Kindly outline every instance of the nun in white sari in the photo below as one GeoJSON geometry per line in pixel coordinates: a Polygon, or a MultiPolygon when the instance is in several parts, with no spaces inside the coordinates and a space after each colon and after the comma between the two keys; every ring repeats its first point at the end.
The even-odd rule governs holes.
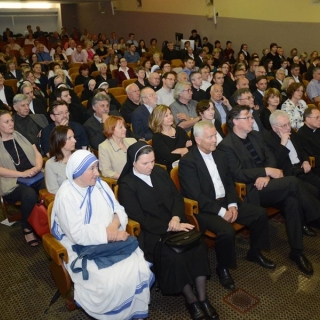
{"type": "MultiPolygon", "coordinates": [[[[98,161],[96,157],[87,150],[78,150],[70,156],[66,169],[67,180],[61,186],[56,195],[52,215],[52,223],[51,227],[53,235],[65,246],[68,252],[69,262],[66,267],[74,283],[74,296],[76,303],[80,306],[91,316],[97,319],[108,319],[117,320],[147,318],[150,293],[149,289],[154,279],[149,263],[145,261],[143,254],[139,247],[128,257],[108,267],[100,269],[93,260],[87,260],[87,268],[89,275],[89,280],[83,280],[83,273],[74,273],[71,268],[71,263],[77,258],[77,254],[73,251],[72,246],[76,244],[84,246],[99,245],[117,241],[124,241],[129,237],[126,232],[127,216],[123,207],[119,204],[109,186],[99,178],[98,161]]],[[[81,258],[77,262],[76,267],[81,267],[81,258]]]]}

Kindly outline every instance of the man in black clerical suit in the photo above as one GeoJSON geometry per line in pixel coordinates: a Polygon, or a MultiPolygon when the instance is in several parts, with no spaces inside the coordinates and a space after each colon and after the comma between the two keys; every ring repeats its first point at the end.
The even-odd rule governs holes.
{"type": "Polygon", "coordinates": [[[200,212],[197,217],[202,233],[207,229],[215,233],[217,237],[215,246],[217,261],[216,271],[221,284],[228,289],[235,289],[234,282],[228,269],[236,266],[235,247],[235,231],[231,223],[236,222],[248,226],[250,230],[251,239],[250,242],[250,248],[247,255],[248,260],[257,263],[263,267],[271,269],[275,268],[275,264],[266,258],[261,254],[260,250],[268,250],[270,246],[269,241],[269,232],[267,214],[264,208],[240,201],[235,189],[235,184],[230,174],[227,169],[227,161],[222,152],[216,150],[216,129],[212,122],[206,121],[201,121],[194,125],[193,131],[196,144],[179,162],[179,178],[182,192],[185,197],[198,201],[200,212]]]}
{"type": "Polygon", "coordinates": [[[228,136],[223,139],[218,148],[224,152],[228,160],[228,166],[234,180],[240,182],[245,183],[247,187],[246,202],[267,207],[272,206],[280,209],[285,217],[286,227],[289,245],[291,250],[289,256],[290,259],[295,262],[301,271],[308,275],[313,275],[313,267],[303,253],[303,244],[302,217],[304,215],[307,222],[314,220],[318,220],[320,216],[320,210],[319,201],[312,196],[303,186],[295,176],[283,177],[283,172],[277,168],[277,162],[275,157],[266,144],[261,134],[253,130],[253,119],[248,106],[236,106],[230,112],[228,118],[228,125],[230,128],[228,136]]]}
{"type": "Polygon", "coordinates": [[[317,107],[308,107],[304,112],[303,118],[304,120],[304,125],[298,130],[297,134],[305,152],[310,156],[315,157],[315,167],[311,170],[318,176],[320,176],[320,112],[317,107]]]}

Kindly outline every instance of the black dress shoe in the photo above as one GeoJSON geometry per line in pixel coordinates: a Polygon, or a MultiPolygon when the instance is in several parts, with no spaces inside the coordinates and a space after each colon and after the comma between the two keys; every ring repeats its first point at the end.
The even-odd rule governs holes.
{"type": "Polygon", "coordinates": [[[201,301],[199,302],[202,309],[205,313],[207,317],[207,319],[219,319],[219,315],[217,313],[215,309],[211,304],[207,298],[203,301],[201,301]]]}
{"type": "Polygon", "coordinates": [[[192,319],[195,320],[205,319],[206,318],[206,314],[204,312],[201,308],[199,303],[197,302],[193,302],[195,303],[186,303],[186,307],[188,311],[189,312],[192,319]]]}
{"type": "Polygon", "coordinates": [[[316,237],[317,235],[316,231],[312,229],[312,228],[305,225],[304,227],[303,225],[303,234],[310,237],[316,237]]]}
{"type": "Polygon", "coordinates": [[[313,275],[313,269],[312,265],[309,261],[305,256],[304,254],[294,255],[290,252],[289,257],[292,261],[296,263],[299,269],[304,273],[308,275],[313,275]]]}
{"type": "Polygon", "coordinates": [[[216,273],[222,286],[229,290],[233,290],[235,289],[235,285],[234,281],[231,276],[228,268],[222,268],[222,269],[217,267],[216,269],[216,273]]]}
{"type": "Polygon", "coordinates": [[[249,251],[246,258],[248,261],[253,262],[258,264],[264,268],[271,269],[275,269],[276,265],[270,260],[265,257],[260,253],[257,253],[253,254],[249,251]]]}

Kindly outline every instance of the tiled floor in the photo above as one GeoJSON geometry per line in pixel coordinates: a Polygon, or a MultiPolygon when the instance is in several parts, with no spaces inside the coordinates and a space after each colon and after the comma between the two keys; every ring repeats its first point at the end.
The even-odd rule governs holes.
{"type": "MultiPolygon", "coordinates": [[[[305,238],[305,253],[312,262],[315,272],[312,277],[304,276],[288,258],[288,249],[284,225],[270,219],[270,226],[272,250],[266,255],[277,263],[277,268],[273,271],[266,270],[257,265],[248,262],[244,259],[248,246],[247,240],[239,236],[236,243],[238,262],[237,269],[231,271],[233,277],[239,290],[232,295],[218,284],[217,276],[213,273],[211,278],[207,283],[208,297],[219,313],[221,320],[245,319],[254,320],[275,319],[284,320],[316,320],[320,318],[320,232],[316,238],[305,238]]],[[[1,254],[0,265],[1,269],[0,286],[0,319],[8,320],[33,319],[91,319],[81,310],[67,312],[62,297],[44,314],[52,297],[56,290],[48,269],[49,263],[45,253],[42,247],[30,248],[25,244],[19,223],[9,227],[0,224],[0,250],[1,254]]],[[[152,289],[149,319],[189,319],[189,315],[185,310],[183,298],[179,296],[164,296],[152,289]]],[[[215,261],[214,250],[212,249],[208,252],[212,270],[215,270],[215,261]]]]}

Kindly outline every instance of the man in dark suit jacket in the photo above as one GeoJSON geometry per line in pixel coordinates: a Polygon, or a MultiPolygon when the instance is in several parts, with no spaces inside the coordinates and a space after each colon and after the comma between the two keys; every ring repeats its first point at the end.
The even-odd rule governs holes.
{"type": "Polygon", "coordinates": [[[236,91],[234,95],[236,103],[236,104],[241,105],[245,105],[250,107],[250,111],[253,117],[254,122],[253,125],[253,130],[257,131],[262,132],[265,130],[261,122],[259,114],[259,111],[255,110],[256,108],[255,104],[254,103],[254,98],[250,90],[246,88],[244,88],[236,91]]]}
{"type": "Polygon", "coordinates": [[[126,123],[131,123],[131,116],[132,112],[140,106],[140,89],[134,82],[126,87],[126,92],[128,96],[127,100],[123,103],[120,109],[120,112],[123,118],[125,119],[126,123]]]}
{"type": "Polygon", "coordinates": [[[195,61],[195,66],[199,68],[204,64],[204,60],[205,52],[204,53],[203,49],[198,49],[196,50],[195,61]]]}
{"type": "Polygon", "coordinates": [[[313,69],[318,66],[318,65],[320,62],[320,56],[319,56],[315,58],[314,59],[313,61],[308,68],[306,76],[306,80],[311,81],[313,78],[313,69]]]}
{"type": "Polygon", "coordinates": [[[281,88],[283,83],[283,81],[285,78],[285,71],[282,69],[278,69],[275,75],[275,79],[270,80],[269,85],[270,88],[275,88],[280,92],[281,92],[281,88]]]}
{"type": "Polygon", "coordinates": [[[311,170],[318,176],[320,176],[320,112],[317,107],[308,107],[304,112],[303,118],[304,120],[304,125],[298,130],[297,135],[304,150],[308,155],[315,157],[315,167],[311,170]]]}
{"type": "Polygon", "coordinates": [[[194,136],[196,144],[179,162],[179,178],[182,192],[184,196],[198,201],[200,213],[197,217],[202,233],[207,229],[213,232],[217,235],[216,244],[217,267],[216,271],[222,285],[229,289],[234,289],[234,283],[229,272],[229,267],[236,267],[235,249],[234,245],[235,237],[235,233],[232,223],[235,222],[248,226],[251,232],[250,250],[247,255],[248,260],[259,264],[263,267],[273,269],[275,265],[261,254],[260,250],[269,249],[269,232],[267,216],[265,209],[257,206],[248,204],[240,201],[235,189],[235,185],[227,168],[227,162],[222,151],[216,151],[216,130],[214,125],[208,121],[201,121],[194,125],[194,136]]]}
{"type": "Polygon", "coordinates": [[[153,134],[149,127],[148,123],[149,117],[152,111],[156,107],[157,101],[157,96],[155,92],[152,88],[146,87],[141,92],[141,101],[143,104],[133,111],[131,116],[133,131],[136,134],[148,140],[152,139],[153,134]]]}
{"type": "MultiPolygon", "coordinates": [[[[99,144],[103,142],[107,138],[104,134],[104,123],[107,118],[112,115],[122,117],[118,110],[114,110],[109,112],[110,108],[110,104],[111,100],[110,97],[104,94],[98,93],[93,97],[92,102],[92,107],[94,112],[90,118],[83,125],[89,140],[90,145],[93,149],[98,150],[99,144]]],[[[126,134],[127,137],[132,137],[138,140],[142,137],[136,135],[129,129],[127,129],[126,134]]]]}
{"type": "Polygon", "coordinates": [[[10,86],[4,85],[4,78],[2,74],[0,74],[0,91],[4,90],[3,91],[3,92],[5,99],[0,100],[0,109],[5,110],[7,110],[13,107],[13,100],[14,94],[13,90],[10,86]]]}
{"type": "Polygon", "coordinates": [[[301,217],[304,213],[307,222],[314,220],[319,219],[320,215],[319,201],[314,198],[302,185],[296,177],[283,177],[282,171],[277,168],[277,162],[274,156],[266,144],[261,134],[253,130],[253,120],[248,106],[236,106],[230,111],[228,119],[228,126],[233,129],[228,135],[219,145],[219,149],[225,152],[228,162],[229,169],[235,181],[241,182],[247,184],[247,202],[265,207],[273,206],[280,209],[285,216],[285,219],[289,245],[291,249],[289,256],[290,259],[295,262],[301,271],[309,275],[313,274],[313,269],[311,264],[303,253],[303,238],[301,217]]]}
{"type": "Polygon", "coordinates": [[[281,169],[285,176],[289,176],[294,175],[300,180],[305,182],[304,185],[312,195],[319,199],[320,197],[320,178],[311,171],[311,166],[309,162],[309,156],[303,149],[296,132],[290,128],[290,119],[287,113],[278,109],[270,115],[270,123],[273,130],[265,133],[265,140],[267,145],[275,155],[277,162],[277,167],[281,169]]]}
{"type": "Polygon", "coordinates": [[[253,93],[254,100],[254,104],[255,106],[259,106],[259,114],[260,114],[264,107],[263,102],[263,97],[268,85],[267,77],[265,76],[258,76],[256,79],[256,89],[253,93]]]}

